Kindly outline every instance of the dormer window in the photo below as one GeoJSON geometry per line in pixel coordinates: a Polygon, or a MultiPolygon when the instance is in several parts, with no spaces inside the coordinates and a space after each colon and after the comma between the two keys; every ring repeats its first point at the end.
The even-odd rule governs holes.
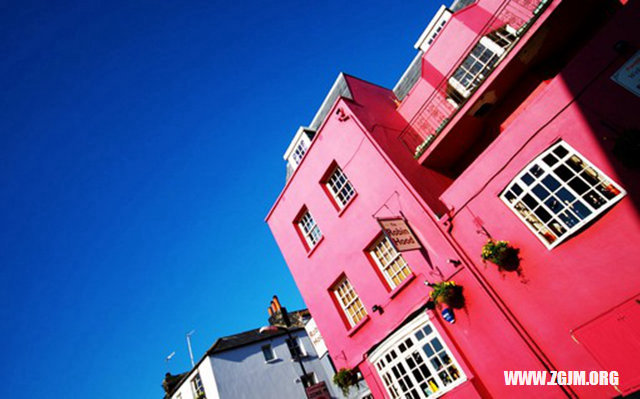
{"type": "Polygon", "coordinates": [[[307,150],[307,145],[306,141],[302,140],[300,140],[294,151],[292,155],[292,158],[297,167],[297,165],[299,165],[303,157],[307,150]]]}
{"type": "Polygon", "coordinates": [[[308,150],[315,133],[313,130],[304,127],[300,127],[297,132],[284,155],[284,158],[287,162],[287,180],[299,166],[308,150]]]}

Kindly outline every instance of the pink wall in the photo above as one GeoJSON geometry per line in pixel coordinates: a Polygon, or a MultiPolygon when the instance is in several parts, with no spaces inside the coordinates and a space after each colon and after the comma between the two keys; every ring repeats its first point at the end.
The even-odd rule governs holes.
{"type": "MultiPolygon", "coordinates": [[[[500,273],[493,266],[484,270],[484,275],[558,369],[597,370],[603,367],[591,353],[570,335],[573,331],[640,293],[640,247],[634,244],[640,236],[638,172],[623,166],[611,153],[615,139],[622,129],[640,126],[640,99],[612,81],[610,77],[629,57],[615,52],[613,44],[622,39],[630,40],[637,49],[640,42],[634,20],[640,15],[637,2],[634,8],[626,9],[538,95],[475,162],[440,196],[447,206],[460,212],[453,221],[453,236],[478,264],[480,249],[487,238],[476,233],[478,217],[482,222],[482,226],[497,239],[508,240],[520,249],[524,276],[500,273]],[[548,250],[502,202],[498,196],[516,174],[558,138],[567,142],[628,192],[627,196],[596,220],[554,249],[548,250]]],[[[640,350],[631,346],[630,340],[613,340],[606,349],[613,353],[627,353],[627,360],[614,363],[626,369],[640,356],[640,350]]],[[[612,396],[611,388],[575,387],[577,394],[587,397],[612,396]]]]}
{"type": "MultiPolygon", "coordinates": [[[[441,281],[438,269],[446,278],[458,271],[446,260],[459,258],[427,213],[431,214],[426,204],[390,164],[373,140],[353,114],[347,122],[339,122],[333,112],[318,134],[299,168],[277,202],[267,220],[297,284],[323,335],[337,367],[354,367],[362,364],[366,352],[402,323],[407,316],[426,302],[429,290],[422,282],[441,281]],[[401,212],[405,215],[426,250],[426,257],[417,250],[403,254],[416,276],[398,291],[388,292],[363,251],[381,231],[373,216],[397,216],[401,212]],[[369,312],[369,319],[354,333],[350,335],[327,289],[344,273],[348,277],[369,312]],[[318,182],[335,159],[353,184],[358,194],[343,213],[337,211],[318,182]],[[309,255],[294,228],[293,221],[303,205],[307,206],[323,233],[323,239],[309,255]],[[373,313],[370,308],[377,303],[384,308],[384,314],[373,313]]],[[[541,366],[502,316],[492,308],[492,304],[463,269],[454,279],[466,289],[468,305],[464,313],[458,313],[455,327],[444,325],[434,316],[435,322],[469,378],[468,387],[456,389],[454,396],[467,397],[467,390],[482,392],[489,386],[493,394],[510,394],[514,389],[504,387],[502,369],[540,370],[541,366]],[[481,383],[475,376],[483,374],[491,376],[481,383]],[[516,357],[512,356],[514,349],[521,354],[516,357]]],[[[531,397],[542,394],[551,397],[557,393],[557,388],[542,388],[531,391],[531,397]]],[[[378,386],[377,375],[370,374],[368,378],[369,386],[378,386]]],[[[335,106],[347,109],[345,100],[339,100],[335,106]]]]}
{"type": "MultiPolygon", "coordinates": [[[[640,236],[638,173],[622,166],[611,154],[612,143],[622,129],[640,126],[640,99],[608,79],[630,54],[619,56],[612,45],[624,38],[640,49],[636,22],[640,8],[637,2],[627,6],[559,75],[530,99],[505,126],[503,133],[455,180],[418,164],[396,136],[434,88],[427,79],[420,81],[397,110],[390,91],[351,77],[346,77],[355,101],[339,99],[315,138],[305,158],[266,218],[286,261],[338,368],[359,366],[375,396],[384,397],[381,382],[364,355],[426,302],[429,290],[423,283],[451,279],[464,286],[467,305],[453,325],[443,322],[436,313],[430,316],[470,380],[446,395],[450,397],[563,397],[560,387],[505,387],[503,370],[544,370],[544,365],[561,370],[600,370],[611,365],[579,338],[586,325],[639,294],[640,236]],[[583,230],[549,251],[497,196],[526,164],[560,137],[628,191],[628,195],[583,230]],[[403,253],[415,276],[399,290],[389,292],[363,251],[381,231],[374,217],[397,216],[402,212],[426,250],[403,253]],[[507,239],[521,250],[523,274],[501,273],[492,265],[483,265],[478,254],[487,237],[477,232],[482,227],[497,239],[507,239]],[[344,272],[367,308],[369,318],[355,331],[348,330],[328,290],[344,272]],[[338,212],[319,183],[334,160],[342,168],[358,194],[344,211],[338,212]],[[323,232],[323,239],[309,254],[292,224],[303,205],[307,207],[323,232]],[[334,113],[340,107],[350,118],[341,122],[334,113]],[[459,269],[446,262],[449,258],[463,261],[459,269]],[[451,223],[447,222],[447,208],[457,212],[451,223]],[[384,314],[371,312],[372,305],[382,305],[384,314]]],[[[476,20],[495,8],[497,1],[484,1],[456,15],[423,59],[444,75],[482,26],[476,20]]],[[[574,393],[584,397],[612,397],[618,394],[610,387],[572,387],[574,393]]],[[[606,338],[611,352],[637,350],[626,341],[606,338]]],[[[631,382],[637,355],[621,365],[631,382]]],[[[602,331],[607,331],[607,323],[597,322],[602,331]]],[[[626,383],[621,375],[621,389],[629,389],[626,383]]]]}

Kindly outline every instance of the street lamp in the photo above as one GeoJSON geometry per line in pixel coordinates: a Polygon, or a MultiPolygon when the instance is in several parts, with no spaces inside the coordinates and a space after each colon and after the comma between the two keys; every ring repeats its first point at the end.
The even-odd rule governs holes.
{"type": "MultiPolygon", "coordinates": [[[[259,334],[271,333],[275,333],[279,331],[284,331],[287,335],[292,344],[294,339],[289,329],[285,327],[273,325],[268,326],[264,326],[259,329],[259,334]]],[[[302,361],[301,356],[296,356],[296,357],[301,369],[303,374],[303,378],[305,378],[307,374],[306,370],[302,361]]],[[[304,388],[304,381],[303,386],[304,388]]]]}

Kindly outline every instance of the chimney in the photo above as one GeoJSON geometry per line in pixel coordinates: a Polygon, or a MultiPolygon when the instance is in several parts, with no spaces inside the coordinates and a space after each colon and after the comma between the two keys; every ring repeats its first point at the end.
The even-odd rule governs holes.
{"type": "Polygon", "coordinates": [[[269,318],[268,320],[271,325],[291,326],[291,322],[288,314],[286,308],[282,307],[278,298],[275,294],[272,298],[270,306],[268,309],[269,314],[269,318]]]}
{"type": "Polygon", "coordinates": [[[275,295],[274,294],[272,301],[272,302],[275,306],[275,311],[277,312],[281,310],[281,305],[277,296],[275,295]]]}

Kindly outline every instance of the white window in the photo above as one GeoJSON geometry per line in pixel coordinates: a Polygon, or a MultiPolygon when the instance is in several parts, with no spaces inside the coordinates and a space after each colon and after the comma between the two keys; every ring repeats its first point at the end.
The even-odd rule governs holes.
{"type": "Polygon", "coordinates": [[[176,399],[182,399],[182,393],[178,393],[176,397],[176,399]]]}
{"type": "Polygon", "coordinates": [[[308,148],[307,146],[307,142],[304,140],[300,140],[296,147],[295,148],[292,154],[292,158],[295,163],[295,166],[299,165],[308,148]]]}
{"type": "Polygon", "coordinates": [[[399,285],[404,280],[413,273],[400,253],[398,253],[386,235],[381,235],[369,249],[369,254],[382,273],[390,287],[392,289],[399,285]]]}
{"type": "Polygon", "coordinates": [[[421,399],[438,397],[461,384],[466,378],[461,368],[440,336],[428,319],[426,314],[413,320],[384,341],[379,348],[374,351],[370,358],[383,382],[388,394],[392,399],[401,398],[421,399]]]}
{"type": "Polygon", "coordinates": [[[449,83],[462,97],[467,98],[476,87],[488,76],[490,72],[509,46],[514,42],[516,38],[510,27],[506,26],[497,30],[482,38],[449,79],[449,83]]]}
{"type": "Polygon", "coordinates": [[[335,166],[333,171],[328,178],[325,184],[329,192],[340,209],[344,208],[355,195],[355,191],[352,185],[344,173],[339,166],[335,166]]]}
{"type": "Polygon", "coordinates": [[[313,248],[319,241],[322,237],[322,234],[318,226],[308,210],[304,210],[302,216],[298,219],[297,224],[300,231],[303,236],[306,243],[309,249],[313,248]]]}
{"type": "Polygon", "coordinates": [[[295,337],[297,338],[290,339],[286,339],[286,343],[289,350],[290,354],[293,359],[297,359],[306,356],[306,351],[305,353],[304,348],[299,338],[295,337]]]}
{"type": "Polygon", "coordinates": [[[337,283],[333,288],[333,292],[344,313],[348,320],[350,326],[354,326],[360,322],[363,318],[367,316],[367,312],[357,294],[348,279],[345,277],[337,283]]]}
{"type": "Polygon", "coordinates": [[[261,347],[265,361],[267,362],[271,362],[275,360],[276,358],[274,351],[271,345],[270,344],[266,344],[261,347]]]}
{"type": "Polygon", "coordinates": [[[624,196],[625,191],[565,142],[561,141],[541,154],[516,176],[503,192],[500,197],[550,250],[610,207],[624,196]]]}
{"type": "Polygon", "coordinates": [[[191,385],[194,396],[195,399],[206,399],[206,397],[204,387],[200,376],[198,372],[191,381],[191,385]]]}

